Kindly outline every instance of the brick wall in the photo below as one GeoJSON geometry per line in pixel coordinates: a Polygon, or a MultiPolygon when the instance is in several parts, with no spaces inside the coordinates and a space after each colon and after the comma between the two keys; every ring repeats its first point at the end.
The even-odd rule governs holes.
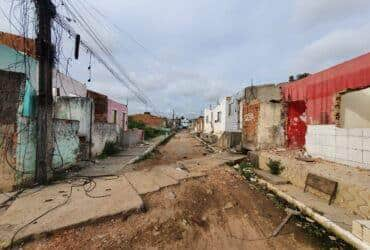
{"type": "Polygon", "coordinates": [[[11,124],[16,123],[17,117],[18,108],[21,103],[21,95],[24,95],[25,82],[25,78],[23,74],[14,72],[4,71],[0,70],[0,124],[11,124]]]}
{"type": "Polygon", "coordinates": [[[105,95],[104,95],[88,90],[86,95],[94,100],[95,111],[94,115],[95,119],[95,122],[108,122],[108,97],[105,95]]]}
{"type": "Polygon", "coordinates": [[[253,148],[257,146],[257,132],[259,119],[260,105],[258,102],[247,103],[245,102],[243,106],[243,129],[242,136],[243,146],[248,149],[255,149],[253,148]]]}

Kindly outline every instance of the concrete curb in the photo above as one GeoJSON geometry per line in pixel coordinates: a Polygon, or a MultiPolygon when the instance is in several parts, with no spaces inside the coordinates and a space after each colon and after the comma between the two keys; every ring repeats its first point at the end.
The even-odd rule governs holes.
{"type": "Polygon", "coordinates": [[[195,135],[193,135],[195,139],[196,139],[207,147],[211,149],[214,153],[222,153],[222,151],[210,145],[210,144],[203,140],[199,137],[195,135]]]}
{"type": "Polygon", "coordinates": [[[140,155],[137,156],[130,160],[124,164],[123,163],[123,167],[125,167],[135,163],[143,159],[155,149],[159,146],[163,144],[163,143],[171,138],[177,133],[174,132],[166,136],[159,141],[152,145],[140,155]]]}
{"type": "Polygon", "coordinates": [[[270,183],[257,177],[257,183],[268,188],[267,189],[271,191],[281,198],[285,200],[292,205],[296,207],[304,214],[308,216],[314,220],[329,231],[333,233],[338,237],[345,241],[354,247],[358,249],[370,249],[370,245],[363,241],[358,238],[350,232],[344,229],[326,217],[316,212],[312,209],[301,202],[297,200],[291,196],[285,193],[270,183]]]}

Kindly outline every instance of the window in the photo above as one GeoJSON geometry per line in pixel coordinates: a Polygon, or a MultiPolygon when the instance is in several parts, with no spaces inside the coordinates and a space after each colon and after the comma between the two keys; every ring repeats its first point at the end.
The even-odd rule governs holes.
{"type": "Polygon", "coordinates": [[[113,110],[113,123],[116,124],[117,124],[117,110],[113,110]]]}
{"type": "Polygon", "coordinates": [[[206,123],[209,123],[209,118],[207,114],[206,119],[206,123]]]}
{"type": "Polygon", "coordinates": [[[221,115],[222,113],[221,112],[217,112],[217,118],[215,122],[221,122],[221,115]]]}
{"type": "Polygon", "coordinates": [[[230,102],[228,105],[228,116],[231,116],[232,109],[232,105],[230,102]]]}

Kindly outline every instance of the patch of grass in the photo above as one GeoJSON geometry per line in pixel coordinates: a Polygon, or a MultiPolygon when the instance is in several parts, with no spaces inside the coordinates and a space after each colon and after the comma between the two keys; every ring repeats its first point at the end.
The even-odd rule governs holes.
{"type": "Polygon", "coordinates": [[[334,236],[319,224],[315,222],[310,219],[307,219],[304,215],[294,216],[295,220],[295,224],[299,227],[300,227],[311,237],[315,239],[319,240],[322,246],[322,249],[328,249],[326,250],[335,249],[346,249],[350,250],[355,249],[350,245],[342,240],[334,236]]]}
{"type": "Polygon", "coordinates": [[[267,165],[270,169],[270,173],[274,175],[280,175],[281,173],[285,168],[286,167],[282,166],[281,162],[277,160],[274,160],[270,159],[268,163],[267,164],[267,165]]]}
{"type": "Polygon", "coordinates": [[[164,135],[168,132],[164,131],[166,130],[154,128],[147,126],[142,122],[140,121],[136,121],[130,118],[129,117],[128,124],[129,129],[140,129],[144,131],[144,138],[145,140],[149,140],[159,136],[164,135]]]}
{"type": "Polygon", "coordinates": [[[252,179],[256,176],[253,170],[255,168],[253,164],[249,162],[243,162],[238,165],[235,165],[234,168],[238,170],[247,180],[251,180],[252,179]]]}
{"type": "Polygon", "coordinates": [[[99,159],[105,159],[109,156],[117,154],[120,150],[116,142],[106,142],[105,146],[101,155],[98,156],[99,159]]]}
{"type": "Polygon", "coordinates": [[[159,136],[167,134],[166,133],[166,131],[159,129],[149,127],[145,127],[144,130],[144,136],[145,140],[149,140],[159,136]]]}

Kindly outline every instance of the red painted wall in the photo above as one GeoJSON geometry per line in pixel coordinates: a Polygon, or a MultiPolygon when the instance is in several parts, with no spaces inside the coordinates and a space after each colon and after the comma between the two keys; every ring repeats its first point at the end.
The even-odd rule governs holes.
{"type": "Polygon", "coordinates": [[[370,53],[369,53],[356,58],[305,78],[297,81],[281,85],[284,100],[287,102],[292,101],[305,101],[307,108],[306,112],[307,118],[307,124],[335,124],[334,112],[335,98],[336,94],[347,89],[356,89],[370,86],[370,53]]]}
{"type": "Polygon", "coordinates": [[[306,105],[304,101],[295,101],[293,102],[289,102],[288,105],[288,116],[286,129],[287,137],[287,146],[290,148],[302,148],[305,144],[305,137],[307,129],[306,121],[306,105]]]}

